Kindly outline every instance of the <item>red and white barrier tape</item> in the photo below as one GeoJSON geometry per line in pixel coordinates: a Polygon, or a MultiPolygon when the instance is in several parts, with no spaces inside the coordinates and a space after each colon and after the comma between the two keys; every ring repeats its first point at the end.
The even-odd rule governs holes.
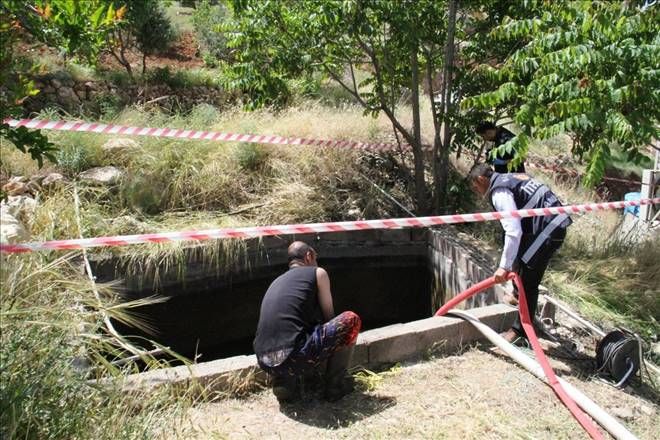
{"type": "Polygon", "coordinates": [[[387,229],[421,227],[426,227],[438,225],[498,220],[506,218],[520,218],[586,212],[652,204],[660,204],[660,198],[623,201],[520,210],[501,212],[492,212],[422,217],[339,222],[265,226],[184,231],[78,239],[61,240],[15,244],[0,244],[0,253],[14,253],[53,250],[64,250],[97,247],[122,246],[145,243],[158,243],[191,240],[205,240],[231,238],[249,238],[278,235],[349,231],[375,229],[387,229]]]}
{"type": "MultiPolygon", "coordinates": [[[[285,145],[313,145],[325,147],[339,147],[365,150],[382,151],[397,149],[397,145],[389,143],[368,143],[353,141],[327,140],[299,138],[290,138],[274,135],[258,135],[230,133],[164,128],[139,127],[70,121],[58,121],[31,119],[6,119],[5,123],[12,127],[24,127],[32,129],[84,132],[103,134],[114,134],[199,140],[240,142],[266,144],[285,145]]],[[[403,148],[408,148],[404,144],[403,148]]]]}

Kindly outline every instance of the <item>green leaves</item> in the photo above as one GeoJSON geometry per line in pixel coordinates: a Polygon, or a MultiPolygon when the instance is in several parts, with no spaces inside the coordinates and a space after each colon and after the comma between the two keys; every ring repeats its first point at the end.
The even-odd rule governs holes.
{"type": "Polygon", "coordinates": [[[13,129],[3,122],[7,117],[20,115],[21,110],[20,104],[27,97],[38,93],[32,81],[29,81],[22,71],[22,66],[14,55],[14,45],[16,38],[16,27],[18,26],[15,15],[2,13],[0,17],[0,54],[0,90],[3,90],[0,94],[0,137],[6,139],[22,152],[26,152],[42,166],[45,158],[55,162],[53,154],[56,149],[40,131],[30,131],[23,127],[13,129]]]}
{"type": "Polygon", "coordinates": [[[591,154],[584,179],[584,184],[587,186],[594,186],[601,181],[605,174],[605,169],[610,155],[608,146],[606,141],[599,141],[594,146],[591,152],[591,154]]]}
{"type": "Polygon", "coordinates": [[[534,18],[517,20],[512,20],[507,17],[502,25],[492,30],[491,35],[494,39],[499,39],[503,40],[525,38],[531,34],[539,32],[540,29],[544,22],[538,18],[534,18]]]}
{"type": "Polygon", "coordinates": [[[37,0],[35,9],[40,12],[40,16],[33,24],[38,31],[36,35],[49,45],[58,47],[68,56],[81,58],[86,62],[93,65],[97,62],[97,56],[104,46],[106,41],[106,35],[121,19],[114,7],[112,0],[37,0]]]}
{"type": "Polygon", "coordinates": [[[466,99],[463,106],[510,115],[524,132],[542,140],[565,132],[578,141],[573,153],[580,155],[587,153],[589,160],[587,184],[597,183],[609,158],[608,146],[615,143],[627,150],[636,152],[658,135],[658,117],[660,113],[660,28],[657,7],[641,12],[620,2],[529,2],[517,9],[511,8],[510,13],[482,44],[487,46],[504,45],[494,53],[503,53],[500,58],[475,71],[490,87],[466,99]]]}
{"type": "Polygon", "coordinates": [[[483,94],[463,100],[461,104],[462,108],[466,109],[470,108],[485,109],[493,108],[505,103],[517,95],[517,84],[512,82],[508,82],[503,84],[495,91],[483,94]]]}
{"type": "Polygon", "coordinates": [[[46,136],[39,131],[34,131],[21,127],[14,129],[5,124],[0,124],[0,136],[12,142],[20,151],[29,153],[32,159],[38,162],[39,167],[42,167],[44,158],[46,158],[55,164],[57,161],[54,155],[57,149],[53,144],[49,142],[46,136]]]}

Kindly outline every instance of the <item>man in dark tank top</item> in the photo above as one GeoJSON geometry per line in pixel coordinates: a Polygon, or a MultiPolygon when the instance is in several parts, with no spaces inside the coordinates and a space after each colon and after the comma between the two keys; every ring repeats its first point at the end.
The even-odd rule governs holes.
{"type": "Polygon", "coordinates": [[[319,369],[323,361],[327,360],[324,397],[332,402],[353,391],[353,381],[347,370],[361,324],[360,318],[354,312],[346,311],[335,317],[328,273],[317,265],[317,253],[312,247],[301,241],[295,241],[288,248],[289,270],[272,282],[262,301],[257,331],[253,345],[259,366],[273,377],[273,392],[280,403],[292,402],[299,397],[298,379],[313,370],[319,369]]]}

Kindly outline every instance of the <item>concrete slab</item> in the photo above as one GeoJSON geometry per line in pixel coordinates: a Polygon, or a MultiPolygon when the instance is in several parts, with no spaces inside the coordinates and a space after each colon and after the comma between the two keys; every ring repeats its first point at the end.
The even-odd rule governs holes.
{"type": "MultiPolygon", "coordinates": [[[[446,317],[432,317],[426,319],[379,328],[363,332],[359,335],[352,364],[372,368],[382,364],[393,363],[424,356],[429,350],[449,352],[462,345],[471,343],[481,339],[481,334],[466,322],[458,318],[446,317]]],[[[162,369],[128,376],[124,383],[124,391],[129,392],[136,389],[153,389],[166,385],[178,385],[197,384],[207,391],[222,391],[239,382],[253,381],[260,382],[265,380],[266,376],[259,368],[254,355],[239,356],[192,365],[162,369]]],[[[502,331],[510,326],[517,312],[515,308],[501,303],[485,307],[470,309],[471,313],[487,325],[497,331],[502,331]]]]}

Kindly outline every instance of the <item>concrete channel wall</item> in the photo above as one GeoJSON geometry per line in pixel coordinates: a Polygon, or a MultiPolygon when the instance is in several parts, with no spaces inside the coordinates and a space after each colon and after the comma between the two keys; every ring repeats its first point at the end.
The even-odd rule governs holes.
{"type": "MultiPolygon", "coordinates": [[[[245,241],[245,247],[231,261],[211,256],[198,246],[191,246],[183,250],[178,258],[158,267],[141,267],[137,270],[129,270],[127,265],[136,265],[134,260],[124,262],[115,258],[101,258],[91,263],[98,282],[118,281],[118,288],[130,299],[150,296],[156,293],[171,295],[187,290],[184,286],[212,284],[215,288],[238,283],[254,278],[256,274],[277,277],[287,265],[287,247],[293,240],[302,240],[312,245],[319,252],[321,265],[325,259],[339,260],[343,259],[373,257],[396,257],[403,261],[407,258],[426,258],[429,269],[433,276],[433,289],[435,297],[432,307],[436,308],[474,283],[483,280],[494,272],[494,260],[482,245],[449,225],[434,229],[403,229],[373,230],[265,237],[245,241]],[[230,268],[224,272],[221,266],[230,268]]],[[[504,292],[503,287],[497,286],[467,303],[469,307],[498,303],[504,292]]],[[[216,254],[224,252],[220,249],[216,254]]]]}
{"type": "MultiPolygon", "coordinates": [[[[446,317],[432,317],[426,319],[388,326],[363,332],[359,334],[351,366],[373,369],[403,361],[418,359],[430,354],[449,353],[484,338],[471,324],[458,318],[446,317]]],[[[131,375],[126,378],[123,384],[125,392],[154,389],[164,386],[197,386],[209,397],[216,393],[229,392],[239,384],[245,387],[246,382],[267,383],[267,376],[259,369],[255,355],[238,356],[187,366],[180,366],[131,375]]],[[[494,330],[501,331],[512,326],[517,310],[502,303],[470,310],[472,314],[494,330]]]]}
{"type": "MultiPolygon", "coordinates": [[[[302,240],[312,244],[323,258],[332,259],[372,257],[392,257],[416,259],[425,258],[432,276],[431,310],[435,310],[447,300],[493,273],[493,261],[481,247],[449,226],[436,229],[414,229],[380,230],[274,237],[249,242],[244,256],[248,268],[232,274],[230,282],[250,279],[256,273],[269,273],[274,279],[286,264],[286,248],[292,240],[302,240]]],[[[431,352],[451,352],[462,345],[469,344],[482,337],[470,325],[459,319],[446,317],[432,318],[403,322],[361,332],[352,364],[370,368],[421,357],[431,352]]],[[[157,370],[130,376],[125,385],[126,389],[157,387],[166,384],[184,384],[195,383],[209,391],[222,391],[241,381],[262,381],[266,378],[258,369],[254,355],[230,357],[192,365],[157,370]]],[[[474,297],[463,305],[493,329],[500,331],[510,326],[516,314],[515,308],[497,303],[505,291],[498,287],[474,297]]],[[[226,274],[210,273],[208,267],[193,258],[188,258],[184,281],[177,273],[160,272],[159,287],[164,290],[201,279],[206,283],[226,283],[226,274]]],[[[102,278],[122,278],[126,289],[132,297],[150,294],[149,283],[137,275],[127,276],[116,263],[107,260],[97,263],[96,268],[102,278]]]]}

